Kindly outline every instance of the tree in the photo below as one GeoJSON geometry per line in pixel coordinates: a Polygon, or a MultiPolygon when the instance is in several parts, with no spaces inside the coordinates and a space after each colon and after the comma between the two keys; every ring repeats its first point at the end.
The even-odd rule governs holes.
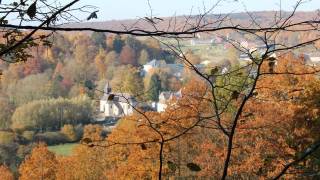
{"type": "Polygon", "coordinates": [[[107,47],[106,42],[107,38],[105,34],[106,33],[93,32],[91,35],[91,39],[92,39],[96,47],[103,48],[101,49],[106,49],[107,47]]]}
{"type": "Polygon", "coordinates": [[[4,180],[14,180],[14,176],[12,172],[11,172],[9,168],[3,165],[0,166],[0,170],[1,178],[4,180]]]}
{"type": "Polygon", "coordinates": [[[13,168],[16,168],[15,164],[18,162],[17,152],[18,146],[19,145],[15,143],[11,143],[9,144],[4,144],[6,145],[1,144],[0,147],[0,160],[1,164],[5,165],[10,166],[13,168]]]}
{"type": "Polygon", "coordinates": [[[73,49],[72,59],[73,59],[79,64],[92,64],[92,62],[94,62],[95,55],[96,55],[100,48],[95,46],[94,43],[90,37],[81,33],[77,33],[74,38],[71,42],[73,46],[74,50],[73,49]]]}
{"type": "Polygon", "coordinates": [[[32,74],[37,74],[42,72],[41,64],[40,60],[35,58],[36,59],[29,60],[29,63],[26,63],[24,67],[24,76],[26,76],[32,74]]]}
{"type": "Polygon", "coordinates": [[[48,39],[51,41],[52,41],[52,45],[49,47],[47,47],[44,51],[42,55],[42,58],[46,60],[50,64],[54,64],[58,63],[57,60],[61,60],[59,62],[63,59],[71,56],[72,52],[71,53],[72,45],[71,43],[64,34],[56,33],[56,34],[48,39]]]}
{"type": "Polygon", "coordinates": [[[80,145],[75,148],[72,156],[68,157],[59,157],[57,158],[59,162],[58,169],[56,175],[56,179],[61,180],[84,179],[106,179],[105,171],[108,167],[109,164],[106,160],[105,156],[109,156],[104,152],[103,148],[93,147],[88,147],[85,145],[80,145]]]}
{"type": "Polygon", "coordinates": [[[21,165],[19,169],[20,177],[20,179],[24,180],[35,179],[56,179],[56,174],[58,162],[53,152],[50,152],[47,148],[47,146],[43,144],[39,144],[34,148],[29,156],[27,156],[25,160],[21,165]]]}
{"type": "Polygon", "coordinates": [[[182,82],[176,77],[170,77],[168,80],[168,87],[167,89],[171,91],[177,92],[178,91],[182,88],[182,82]]]}
{"type": "Polygon", "coordinates": [[[84,128],[83,139],[89,138],[90,139],[92,140],[90,141],[101,141],[102,139],[102,127],[99,125],[86,125],[84,128]]]}
{"type": "Polygon", "coordinates": [[[63,126],[61,130],[61,131],[67,138],[70,142],[73,142],[77,140],[78,139],[74,126],[69,124],[67,124],[63,126]]]}
{"type": "MultiPolygon", "coordinates": [[[[202,82],[194,81],[188,85],[183,93],[183,99],[179,100],[172,100],[172,106],[168,107],[165,113],[148,112],[143,115],[139,114],[124,118],[120,120],[118,125],[107,138],[105,144],[102,143],[97,145],[108,147],[109,144],[111,148],[106,148],[105,151],[110,155],[106,157],[111,166],[106,171],[109,178],[128,178],[132,179],[145,177],[154,178],[158,177],[159,167],[163,167],[163,176],[167,178],[174,177],[174,169],[180,169],[182,174],[190,173],[186,165],[192,161],[191,152],[197,151],[197,148],[188,150],[182,148],[176,153],[178,143],[170,138],[178,135],[198,121],[194,115],[200,111],[205,113],[207,104],[202,104],[204,99],[198,98],[205,94],[205,86],[202,82]],[[181,168],[178,164],[178,153],[185,159],[180,159],[181,168]],[[154,124],[157,131],[149,128],[149,123],[154,124]],[[159,157],[159,150],[165,152],[163,157],[159,157]],[[161,149],[161,143],[163,146],[161,149]]],[[[190,133],[185,136],[181,136],[181,145],[183,144],[185,148],[192,144],[191,142],[197,142],[192,138],[192,134],[198,134],[198,130],[192,129],[190,133]],[[189,144],[185,144],[189,138],[189,144]]]]}
{"type": "Polygon", "coordinates": [[[239,53],[237,49],[232,47],[232,48],[229,49],[227,55],[227,59],[231,64],[232,65],[237,65],[238,63],[239,53]]]}
{"type": "Polygon", "coordinates": [[[118,54],[114,51],[110,51],[107,55],[105,61],[105,63],[107,67],[106,72],[106,79],[111,80],[113,78],[114,72],[115,67],[119,65],[120,64],[119,59],[119,54],[118,54]]]}
{"type": "MultiPolygon", "coordinates": [[[[140,166],[135,167],[125,166],[130,162],[144,162],[142,157],[133,155],[137,147],[129,149],[130,155],[126,149],[120,148],[119,152],[125,151],[120,168],[113,168],[119,172],[124,174],[125,178],[139,178],[151,171],[149,178],[156,178],[161,179],[168,174],[163,160],[167,160],[168,168],[173,171],[176,163],[167,158],[167,147],[168,143],[181,137],[185,137],[190,133],[199,134],[198,127],[202,130],[212,129],[208,135],[210,135],[204,146],[205,151],[201,154],[213,152],[218,155],[212,160],[200,157],[204,162],[213,162],[218,165],[218,170],[213,170],[209,167],[210,177],[225,179],[249,178],[253,173],[258,178],[263,178],[269,175],[279,179],[285,172],[317,151],[320,146],[316,142],[312,145],[303,144],[307,149],[300,158],[291,161],[283,168],[278,166],[291,156],[293,148],[284,141],[291,140],[282,138],[282,127],[270,131],[254,131],[248,140],[241,124],[248,120],[251,115],[245,113],[250,103],[277,110],[275,114],[285,118],[287,114],[279,109],[285,105],[291,106],[291,93],[284,90],[263,94],[272,98],[276,97],[287,102],[282,104],[268,104],[264,106],[263,99],[255,100],[259,95],[260,82],[264,77],[284,74],[298,76],[314,74],[320,71],[316,68],[294,72],[292,65],[287,65],[283,71],[276,71],[277,58],[274,54],[296,49],[303,46],[312,45],[319,40],[319,22],[310,18],[295,18],[296,10],[304,1],[299,0],[291,13],[280,12],[273,15],[268,19],[260,21],[255,14],[248,13],[251,22],[242,23],[227,15],[218,16],[211,20],[209,15],[219,3],[212,7],[209,11],[194,17],[186,17],[177,25],[181,20],[169,19],[169,27],[158,27],[165,20],[154,16],[146,17],[142,20],[149,23],[147,28],[139,29],[135,24],[129,28],[125,26],[123,30],[84,28],[80,29],[120,34],[126,34],[142,36],[151,36],[144,43],[153,47],[148,50],[150,57],[157,58],[161,55],[161,46],[171,50],[182,63],[196,74],[190,77],[199,77],[204,83],[200,90],[190,91],[188,97],[181,102],[174,102],[170,112],[170,108],[164,113],[148,113],[137,111],[140,116],[131,117],[133,132],[130,128],[130,136],[124,144],[116,137],[112,145],[140,145],[141,151],[148,149],[146,143],[152,144],[150,149],[159,151],[150,151],[149,157],[159,157],[158,162],[146,160],[148,164],[148,169],[142,169],[142,173],[126,174],[122,170],[129,172],[130,168],[140,172],[140,166]],[[213,37],[222,36],[224,48],[234,47],[249,57],[250,62],[231,70],[222,71],[219,67],[210,67],[204,73],[195,67],[185,54],[181,46],[182,39],[204,36],[208,33],[213,33],[213,37]],[[275,158],[274,154],[266,154],[258,152],[250,152],[255,158],[247,158],[244,154],[254,146],[261,150],[264,144],[268,145],[270,138],[279,144],[276,149],[285,149],[285,153],[277,153],[283,157],[275,158]],[[255,49],[241,46],[240,42],[246,34],[253,36],[257,46],[264,45],[255,49]],[[302,33],[304,37],[294,36],[294,41],[289,41],[292,32],[302,33]],[[177,44],[171,44],[172,41],[162,41],[166,36],[176,40],[177,44]],[[176,107],[185,107],[177,114],[176,107]],[[263,143],[259,144],[260,139],[255,137],[263,137],[263,143]],[[258,161],[257,169],[251,165],[258,161]],[[246,166],[236,166],[244,162],[246,166]],[[154,38],[159,37],[161,44],[154,38]],[[138,127],[144,134],[139,134],[138,127]],[[268,168],[260,169],[265,164],[268,168]],[[279,134],[278,138],[272,135],[279,134]],[[175,118],[168,117],[162,118],[171,115],[175,118]],[[142,122],[141,127],[137,125],[142,122]],[[210,144],[214,140],[214,145],[210,144]],[[143,142],[135,140],[144,140],[143,142]]],[[[39,30],[73,31],[78,28],[62,28],[58,26],[50,26],[66,11],[79,0],[77,0],[58,8],[46,8],[55,12],[38,13],[36,6],[39,0],[27,7],[26,3],[13,3],[13,7],[9,6],[9,13],[18,11],[27,14],[29,19],[40,19],[40,26],[9,25],[6,17],[1,20],[1,24],[9,40],[2,44],[0,55],[4,61],[13,62],[26,60],[30,56],[26,49],[36,46],[35,33],[39,30]],[[29,32],[20,32],[23,28],[32,30],[29,32]],[[15,6],[21,7],[17,11],[15,6]]],[[[191,171],[190,176],[199,176],[204,164],[198,165],[193,158],[191,162],[187,162],[187,168],[191,171]]],[[[286,85],[297,86],[297,77],[290,77],[286,85]]],[[[85,46],[78,49],[76,60],[83,58],[85,46]]],[[[118,45],[113,49],[120,54],[123,44],[118,36],[118,45]]],[[[305,134],[304,130],[297,128],[296,135],[306,141],[300,136],[305,134]]],[[[258,115],[257,122],[259,123],[266,113],[272,115],[268,112],[260,111],[264,113],[258,115]]],[[[123,76],[119,75],[114,82],[119,84],[123,76]]],[[[79,80],[88,80],[88,76],[84,73],[79,80]]],[[[96,12],[92,12],[88,19],[96,17],[96,12]]],[[[127,91],[133,91],[133,87],[122,87],[127,91]]],[[[137,77],[124,77],[131,82],[137,77]]],[[[87,55],[88,62],[92,61],[93,57],[87,55]]],[[[270,146],[266,146],[266,150],[275,150],[270,146]]],[[[296,108],[290,109],[291,114],[295,112],[296,108]]],[[[73,76],[74,80],[79,76],[73,76]]],[[[200,83],[194,86],[200,87],[200,83]]],[[[273,83],[265,83],[269,86],[273,83]]],[[[298,100],[294,96],[292,100],[298,100]]],[[[318,114],[315,109],[314,114],[318,114]]],[[[306,119],[300,117],[302,121],[306,119]]],[[[297,177],[300,175],[291,175],[297,177]]],[[[77,64],[73,64],[75,68],[77,64]]]]}
{"type": "Polygon", "coordinates": [[[71,85],[73,85],[73,83],[79,84],[84,82],[87,80],[95,80],[97,72],[95,70],[95,65],[96,64],[83,61],[78,61],[74,59],[70,60],[69,60],[66,65],[62,71],[62,75],[64,78],[63,82],[67,81],[67,80],[71,81],[71,85]]]}
{"type": "Polygon", "coordinates": [[[150,60],[149,57],[148,51],[144,49],[143,48],[140,52],[140,54],[138,60],[138,64],[140,65],[144,65],[150,60]]]}
{"type": "Polygon", "coordinates": [[[152,101],[158,102],[157,101],[159,100],[159,96],[161,89],[161,81],[159,75],[158,76],[155,72],[153,75],[151,75],[150,79],[149,84],[146,90],[148,99],[152,101]]]}
{"type": "Polygon", "coordinates": [[[15,83],[19,80],[23,78],[24,76],[23,71],[23,67],[18,65],[19,64],[9,64],[8,69],[4,71],[2,76],[1,77],[1,89],[6,90],[10,84],[15,83]]]}
{"type": "Polygon", "coordinates": [[[125,39],[125,44],[134,50],[134,52],[139,52],[141,50],[142,46],[141,41],[137,40],[134,36],[126,36],[125,39]]]}
{"type": "Polygon", "coordinates": [[[125,65],[127,66],[121,66],[117,67],[114,71],[115,72],[112,80],[111,81],[111,86],[114,92],[118,92],[129,93],[132,95],[137,95],[143,92],[143,86],[142,79],[138,70],[138,69],[130,65],[125,65]]]}
{"type": "Polygon", "coordinates": [[[0,144],[3,145],[7,145],[13,143],[15,139],[15,134],[12,132],[4,131],[0,131],[0,144]]]}
{"type": "Polygon", "coordinates": [[[9,128],[11,123],[11,119],[12,113],[14,109],[13,104],[8,101],[10,100],[6,97],[0,97],[0,110],[1,108],[0,117],[0,129],[5,129],[9,128]]]}
{"type": "Polygon", "coordinates": [[[113,48],[115,52],[119,54],[121,52],[124,45],[124,42],[118,34],[113,40],[113,48]]]}
{"type": "Polygon", "coordinates": [[[70,99],[59,98],[57,99],[48,99],[33,101],[29,103],[23,105],[17,108],[12,116],[12,121],[11,128],[15,130],[33,130],[37,131],[50,130],[58,130],[63,127],[64,124],[72,124],[74,125],[82,123],[88,123],[92,116],[93,111],[92,102],[87,96],[80,96],[70,99]]]}
{"type": "Polygon", "coordinates": [[[131,47],[127,45],[123,47],[119,57],[120,58],[121,64],[126,65],[130,64],[134,66],[138,65],[137,64],[137,62],[136,55],[134,51],[131,47]]]}
{"type": "Polygon", "coordinates": [[[160,56],[161,46],[160,42],[157,39],[149,37],[144,41],[143,42],[147,48],[145,49],[147,50],[149,54],[151,59],[161,59],[162,57],[160,56]]]}
{"type": "Polygon", "coordinates": [[[58,62],[54,70],[52,78],[55,79],[57,79],[61,81],[63,80],[63,76],[62,78],[61,74],[64,67],[63,63],[59,62],[58,62]]]}
{"type": "Polygon", "coordinates": [[[105,62],[106,57],[107,55],[104,50],[100,49],[98,54],[96,55],[95,60],[96,69],[98,70],[99,79],[103,79],[106,78],[107,68],[105,62]]]}
{"type": "Polygon", "coordinates": [[[199,56],[195,54],[190,50],[188,50],[185,55],[186,56],[186,60],[187,59],[193,64],[200,64],[201,62],[201,60],[199,56]]]}
{"type": "Polygon", "coordinates": [[[7,91],[7,93],[10,98],[10,101],[15,104],[13,105],[19,106],[21,105],[29,102],[35,100],[43,99],[53,97],[59,97],[60,95],[59,90],[55,89],[54,85],[52,81],[50,81],[50,75],[46,73],[42,73],[40,74],[30,75],[14,83],[9,84],[7,91]]]}

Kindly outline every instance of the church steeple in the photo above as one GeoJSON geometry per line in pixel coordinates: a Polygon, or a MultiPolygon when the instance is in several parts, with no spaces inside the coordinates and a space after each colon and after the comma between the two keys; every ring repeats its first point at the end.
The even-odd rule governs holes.
{"type": "Polygon", "coordinates": [[[110,81],[108,81],[104,89],[104,93],[108,94],[111,93],[111,89],[112,90],[110,85],[109,82],[110,81]]]}

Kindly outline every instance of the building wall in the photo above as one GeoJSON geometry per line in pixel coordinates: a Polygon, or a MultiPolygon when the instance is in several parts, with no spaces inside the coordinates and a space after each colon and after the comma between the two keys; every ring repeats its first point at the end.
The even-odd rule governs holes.
{"type": "Polygon", "coordinates": [[[167,109],[167,104],[161,103],[157,103],[157,112],[161,112],[165,111],[166,107],[167,109]]]}
{"type": "Polygon", "coordinates": [[[119,102],[118,105],[122,108],[123,112],[122,114],[122,112],[116,104],[112,102],[109,102],[101,100],[100,103],[100,112],[105,113],[103,114],[107,117],[113,116],[117,117],[118,116],[129,115],[133,113],[133,108],[128,104],[124,102],[119,102]]]}
{"type": "Polygon", "coordinates": [[[105,112],[105,107],[106,101],[100,100],[100,112],[105,112]]]}
{"type": "Polygon", "coordinates": [[[144,71],[148,73],[150,72],[150,71],[153,67],[150,65],[144,65],[144,71]]]}

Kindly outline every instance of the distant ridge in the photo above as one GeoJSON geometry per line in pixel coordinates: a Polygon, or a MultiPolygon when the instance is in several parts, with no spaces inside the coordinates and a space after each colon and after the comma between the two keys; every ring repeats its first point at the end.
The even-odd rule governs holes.
{"type": "MultiPolygon", "coordinates": [[[[78,23],[66,24],[61,27],[74,28],[93,28],[102,29],[119,30],[123,30],[130,29],[134,27],[144,29],[149,29],[153,27],[145,20],[143,19],[130,19],[126,20],[116,20],[96,22],[88,22],[78,23]]],[[[254,17],[257,22],[262,24],[267,25],[273,22],[276,12],[279,16],[279,12],[275,11],[259,11],[255,12],[250,12],[251,16],[254,17]]],[[[244,13],[237,13],[229,14],[229,18],[234,22],[238,24],[244,25],[251,21],[251,17],[247,13],[243,12],[244,13]]],[[[317,15],[317,11],[311,11],[305,12],[299,11],[301,12],[297,12],[293,18],[294,21],[302,21],[305,19],[314,19],[317,15]]],[[[171,18],[173,21],[173,17],[162,17],[163,21],[157,23],[157,27],[162,30],[167,29],[171,18]]],[[[186,16],[178,16],[174,18],[177,22],[176,26],[183,25],[186,19],[186,16]]],[[[214,20],[220,17],[226,16],[226,14],[217,15],[215,14],[211,14],[207,16],[206,20],[211,21],[209,20],[214,20]]],[[[290,15],[290,12],[282,12],[282,16],[285,17],[290,15]]],[[[190,21],[197,19],[197,14],[190,17],[190,21]]]]}

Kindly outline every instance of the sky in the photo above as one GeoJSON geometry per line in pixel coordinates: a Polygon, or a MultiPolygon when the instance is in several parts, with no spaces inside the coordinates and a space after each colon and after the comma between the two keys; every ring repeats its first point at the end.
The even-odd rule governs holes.
{"type": "MultiPolygon", "coordinates": [[[[127,19],[132,19],[144,17],[150,15],[150,9],[148,5],[148,0],[81,0],[76,6],[89,5],[93,5],[99,7],[98,17],[98,21],[112,20],[127,19]]],[[[189,15],[190,13],[194,14],[198,14],[204,10],[204,6],[208,9],[218,2],[218,0],[149,0],[151,7],[153,16],[162,17],[177,15],[189,15]]],[[[214,13],[223,13],[251,11],[276,10],[280,10],[280,0],[225,0],[224,2],[219,4],[214,10],[214,13]]],[[[303,0],[305,1],[298,10],[303,11],[309,11],[316,10],[320,8],[320,0],[303,0]]],[[[281,5],[282,9],[287,11],[292,10],[294,5],[296,4],[297,0],[281,0],[281,5]]],[[[80,14],[81,17],[86,15],[80,14]]]]}

